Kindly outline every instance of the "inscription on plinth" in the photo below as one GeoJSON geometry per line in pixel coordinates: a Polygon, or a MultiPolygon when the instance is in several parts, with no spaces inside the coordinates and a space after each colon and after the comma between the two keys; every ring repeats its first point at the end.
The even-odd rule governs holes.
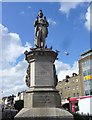
{"type": "Polygon", "coordinates": [[[35,95],[33,100],[34,102],[33,101],[34,105],[32,106],[37,107],[51,107],[55,106],[55,103],[54,96],[50,94],[49,95],[47,94],[41,94],[39,95],[35,95]]]}
{"type": "Polygon", "coordinates": [[[36,62],[35,75],[35,84],[38,85],[51,86],[55,85],[54,84],[54,82],[53,79],[54,79],[53,76],[54,78],[53,71],[53,64],[49,62],[36,62]]]}
{"type": "Polygon", "coordinates": [[[41,104],[51,103],[51,100],[49,96],[39,96],[37,100],[37,101],[38,104],[43,103],[41,104]]]}

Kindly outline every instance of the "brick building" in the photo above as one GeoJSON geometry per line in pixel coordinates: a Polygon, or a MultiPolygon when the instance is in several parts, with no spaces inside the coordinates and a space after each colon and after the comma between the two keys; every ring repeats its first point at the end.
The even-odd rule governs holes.
{"type": "Polygon", "coordinates": [[[76,74],[70,77],[69,78],[67,82],[66,79],[63,79],[63,81],[58,82],[57,89],[58,89],[62,99],[65,99],[69,97],[76,97],[84,95],[83,94],[83,89],[82,88],[83,84],[81,83],[80,76],[76,74]]]}

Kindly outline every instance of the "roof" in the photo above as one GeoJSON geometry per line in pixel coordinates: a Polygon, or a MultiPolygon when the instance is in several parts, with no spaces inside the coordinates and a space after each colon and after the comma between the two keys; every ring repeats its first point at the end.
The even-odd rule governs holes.
{"type": "Polygon", "coordinates": [[[91,98],[92,98],[92,94],[91,96],[80,96],[79,99],[91,98]]]}
{"type": "Polygon", "coordinates": [[[89,50],[88,50],[85,52],[81,54],[81,56],[85,56],[87,54],[92,52],[92,49],[91,49],[89,50]]]}

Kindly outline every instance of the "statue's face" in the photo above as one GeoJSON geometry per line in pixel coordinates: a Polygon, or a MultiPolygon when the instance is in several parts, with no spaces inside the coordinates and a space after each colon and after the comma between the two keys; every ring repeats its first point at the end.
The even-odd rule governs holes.
{"type": "Polygon", "coordinates": [[[40,11],[38,15],[41,19],[43,17],[43,13],[41,12],[40,11]]]}

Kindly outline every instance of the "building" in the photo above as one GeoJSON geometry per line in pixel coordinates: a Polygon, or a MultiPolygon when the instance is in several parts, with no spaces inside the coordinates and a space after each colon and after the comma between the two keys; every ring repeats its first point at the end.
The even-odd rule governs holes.
{"type": "Polygon", "coordinates": [[[82,80],[83,84],[84,88],[83,86],[84,91],[84,95],[92,95],[92,49],[89,50],[81,54],[80,59],[78,62],[79,62],[79,69],[80,79],[82,80]]]}
{"type": "Polygon", "coordinates": [[[64,79],[63,81],[58,82],[58,84],[56,88],[58,89],[62,99],[65,99],[69,97],[76,97],[84,95],[83,94],[83,89],[82,88],[83,84],[81,83],[80,76],[75,73],[73,73],[72,77],[68,77],[68,79],[64,79]]]}
{"type": "Polygon", "coordinates": [[[23,92],[17,92],[19,93],[15,95],[17,96],[14,98],[14,103],[19,100],[24,100],[25,91],[21,91],[23,92]]]}
{"type": "Polygon", "coordinates": [[[78,60],[79,68],[79,75],[72,75],[74,76],[67,78],[69,79],[67,82],[67,79],[63,79],[65,80],[59,82],[57,86],[57,90],[58,89],[60,93],[62,98],[64,99],[70,97],[76,97],[86,95],[92,95],[92,49],[89,50],[85,52],[80,55],[80,59],[78,60]]]}
{"type": "Polygon", "coordinates": [[[21,91],[23,92],[18,92],[18,93],[15,97],[15,95],[6,96],[2,98],[2,103],[5,109],[6,108],[14,108],[14,105],[16,101],[20,100],[24,100],[24,97],[25,91],[21,91]]]}
{"type": "Polygon", "coordinates": [[[14,106],[14,99],[15,95],[12,95],[8,96],[2,98],[2,103],[5,109],[6,108],[13,108],[14,106]]]}

